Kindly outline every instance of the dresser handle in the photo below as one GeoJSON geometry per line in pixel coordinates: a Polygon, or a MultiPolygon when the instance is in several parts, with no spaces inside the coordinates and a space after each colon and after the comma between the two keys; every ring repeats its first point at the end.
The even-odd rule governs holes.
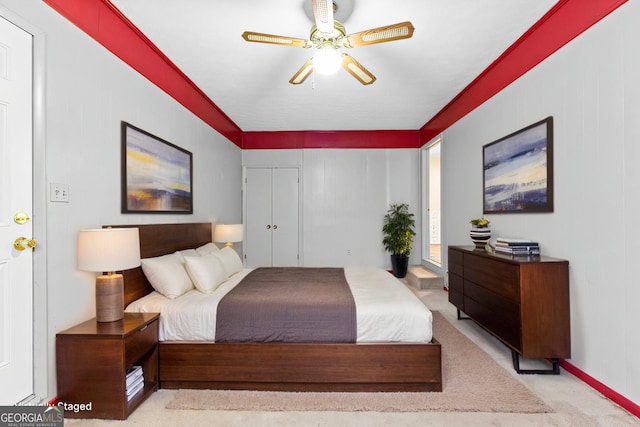
{"type": "Polygon", "coordinates": [[[141,332],[145,330],[148,326],[149,325],[145,325],[140,329],[139,328],[138,332],[141,332]]]}

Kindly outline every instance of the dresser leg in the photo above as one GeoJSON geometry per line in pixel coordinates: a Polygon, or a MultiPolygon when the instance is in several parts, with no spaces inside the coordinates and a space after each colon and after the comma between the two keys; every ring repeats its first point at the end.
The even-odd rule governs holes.
{"type": "Polygon", "coordinates": [[[458,308],[457,310],[457,320],[471,320],[471,318],[469,317],[461,317],[461,312],[458,308]]]}
{"type": "Polygon", "coordinates": [[[512,358],[513,364],[515,371],[519,374],[539,374],[558,375],[560,374],[559,361],[557,358],[551,359],[552,368],[547,370],[540,370],[534,369],[532,370],[520,369],[519,364],[519,353],[512,349],[512,358]]]}

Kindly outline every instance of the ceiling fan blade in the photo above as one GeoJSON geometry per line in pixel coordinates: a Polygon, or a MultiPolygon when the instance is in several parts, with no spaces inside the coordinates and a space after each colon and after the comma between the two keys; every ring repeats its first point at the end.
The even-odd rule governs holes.
{"type": "Polygon", "coordinates": [[[343,68],[364,85],[368,85],[373,83],[377,78],[372,74],[351,56],[343,52],[342,57],[342,64],[343,68]]]}
{"type": "Polygon", "coordinates": [[[261,33],[246,31],[241,35],[245,41],[280,45],[287,46],[292,46],[297,47],[308,48],[312,46],[311,42],[308,40],[283,36],[261,33]]]}
{"type": "Polygon", "coordinates": [[[313,58],[311,58],[302,66],[290,80],[289,83],[296,85],[303,83],[308,76],[313,72],[313,58]]]}
{"type": "Polygon", "coordinates": [[[333,32],[334,28],[333,7],[333,0],[312,0],[313,11],[315,19],[316,26],[319,31],[325,33],[329,33],[333,32]]]}
{"type": "Polygon", "coordinates": [[[382,27],[372,29],[352,34],[347,37],[348,42],[351,47],[355,47],[403,39],[411,38],[414,32],[414,28],[410,21],[404,22],[382,27]]]}

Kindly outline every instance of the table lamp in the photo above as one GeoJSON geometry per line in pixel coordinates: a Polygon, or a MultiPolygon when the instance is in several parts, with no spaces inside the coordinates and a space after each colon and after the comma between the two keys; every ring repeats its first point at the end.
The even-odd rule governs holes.
{"type": "Polygon", "coordinates": [[[243,224],[217,224],[214,230],[214,234],[213,238],[214,242],[224,242],[226,247],[232,247],[234,242],[241,242],[243,239],[243,224]]]}
{"type": "Polygon", "coordinates": [[[114,272],[133,268],[140,265],[140,256],[139,233],[138,228],[106,228],[102,229],[90,229],[80,230],[78,237],[77,265],[80,270],[104,273],[96,278],[96,321],[101,322],[112,322],[124,318],[124,305],[123,276],[114,272]]]}

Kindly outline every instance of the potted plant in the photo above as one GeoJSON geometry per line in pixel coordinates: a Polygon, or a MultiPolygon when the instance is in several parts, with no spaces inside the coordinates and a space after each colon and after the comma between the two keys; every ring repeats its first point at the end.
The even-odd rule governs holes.
{"type": "Polygon", "coordinates": [[[401,278],[405,277],[408,269],[408,262],[412,247],[412,241],[415,234],[413,227],[415,226],[414,215],[408,211],[408,204],[391,204],[384,218],[384,224],[382,229],[384,237],[382,242],[386,250],[391,253],[392,270],[395,277],[401,278]]]}

